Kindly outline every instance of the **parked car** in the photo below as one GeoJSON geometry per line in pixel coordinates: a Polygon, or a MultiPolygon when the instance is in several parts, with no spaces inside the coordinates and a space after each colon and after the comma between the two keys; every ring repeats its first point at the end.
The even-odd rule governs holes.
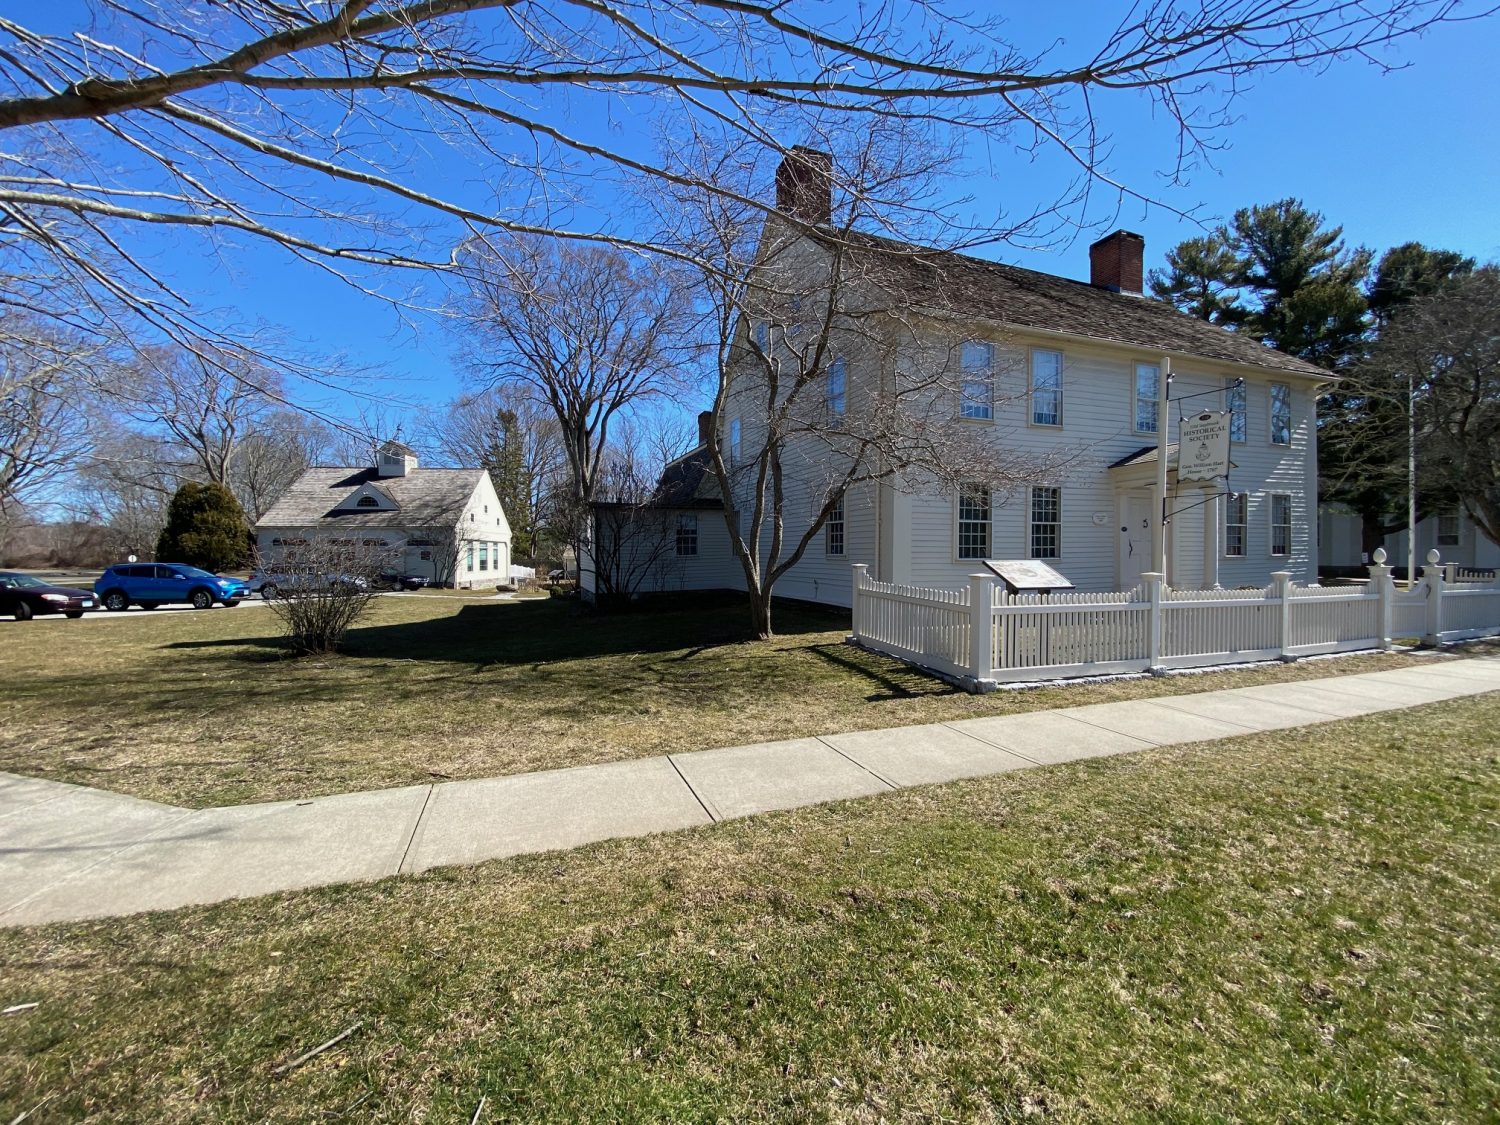
{"type": "Polygon", "coordinates": [[[133,603],[145,609],[154,609],[164,604],[187,603],[198,609],[211,608],[216,602],[232,608],[249,593],[248,585],[241,579],[226,577],[183,564],[157,563],[119,564],[108,568],[94,584],[94,590],[103,606],[111,611],[123,611],[133,603]]]}
{"type": "Polygon", "coordinates": [[[385,573],[378,576],[378,582],[394,591],[406,590],[412,591],[424,588],[429,584],[429,580],[424,576],[392,573],[385,573]]]}
{"type": "Polygon", "coordinates": [[[282,572],[267,571],[252,573],[248,588],[260,594],[263,599],[270,600],[280,596],[287,597],[326,588],[348,587],[361,590],[369,589],[370,581],[363,576],[344,573],[314,573],[295,571],[282,572]]]}
{"type": "Polygon", "coordinates": [[[0,615],[11,615],[18,621],[26,621],[39,614],[61,613],[71,619],[76,619],[97,606],[95,595],[90,591],[52,585],[30,575],[13,572],[0,571],[0,615]]]}

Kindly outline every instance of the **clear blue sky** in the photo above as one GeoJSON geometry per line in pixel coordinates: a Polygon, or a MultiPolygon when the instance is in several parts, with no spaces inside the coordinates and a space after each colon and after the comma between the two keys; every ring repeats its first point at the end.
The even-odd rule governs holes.
{"type": "MultiPolygon", "coordinates": [[[[1346,241],[1381,250],[1412,239],[1488,260],[1500,258],[1500,142],[1496,129],[1493,66],[1500,53],[1500,20],[1440,28],[1398,48],[1408,68],[1386,75],[1368,64],[1341,62],[1319,76],[1294,70],[1256,76],[1237,102],[1238,123],[1221,137],[1228,147],[1214,156],[1216,168],[1198,170],[1186,186],[1168,187],[1159,174],[1171,166],[1176,141],[1171,125],[1128,94],[1099,101],[1102,121],[1114,140],[1111,170],[1129,184],[1213,223],[1240,207],[1293,195],[1345,228],[1346,241]]],[[[389,307],[271,249],[250,250],[227,261],[206,256],[193,238],[167,233],[158,245],[178,283],[206,307],[236,310],[240,318],[275,325],[333,364],[378,367],[395,377],[384,389],[414,400],[441,401],[460,389],[454,342],[441,319],[403,325],[389,307]]],[[[1097,235],[1120,225],[1146,236],[1148,267],[1159,265],[1165,249],[1203,230],[1166,210],[1126,200],[1116,213],[1108,192],[1098,195],[1090,219],[1099,226],[1076,235],[1071,244],[1037,252],[997,247],[986,253],[1017,264],[1073,277],[1087,277],[1087,245],[1097,235]]],[[[996,152],[987,155],[987,171],[955,189],[1024,210],[1055,197],[1062,181],[1057,163],[996,152]]],[[[1118,19],[1118,5],[1091,3],[1076,5],[1024,5],[1011,24],[1015,39],[1029,49],[1072,36],[1092,46],[1100,21],[1118,19]]],[[[77,25],[78,0],[65,0],[45,16],[15,12],[24,23],[42,18],[54,29],[77,25]]],[[[484,169],[458,171],[475,191],[483,192],[484,169]]]]}

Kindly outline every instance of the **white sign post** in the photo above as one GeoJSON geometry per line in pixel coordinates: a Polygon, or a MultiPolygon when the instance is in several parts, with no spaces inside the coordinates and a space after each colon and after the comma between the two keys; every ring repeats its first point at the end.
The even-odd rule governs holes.
{"type": "Polygon", "coordinates": [[[1230,411],[1205,411],[1181,421],[1177,465],[1179,482],[1194,480],[1209,481],[1228,477],[1230,469],[1230,411]]]}

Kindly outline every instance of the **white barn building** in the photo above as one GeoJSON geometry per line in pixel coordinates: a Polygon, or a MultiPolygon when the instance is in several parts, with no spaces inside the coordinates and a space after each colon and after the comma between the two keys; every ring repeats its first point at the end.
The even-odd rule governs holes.
{"type": "Polygon", "coordinates": [[[388,442],[379,450],[374,467],[315,467],[306,471],[254,525],[258,553],[263,565],[272,566],[293,553],[312,537],[345,539],[361,548],[387,554],[398,572],[423,577],[433,584],[463,587],[508,583],[511,564],[511,530],[488,471],[476,468],[420,468],[415,452],[400,442],[388,442]]]}

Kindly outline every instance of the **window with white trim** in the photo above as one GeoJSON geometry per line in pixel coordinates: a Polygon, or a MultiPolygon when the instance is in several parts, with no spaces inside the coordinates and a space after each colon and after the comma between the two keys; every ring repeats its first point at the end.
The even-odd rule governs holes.
{"type": "Polygon", "coordinates": [[[830,421],[836,425],[840,424],[845,413],[847,386],[846,364],[843,357],[836,357],[828,368],[826,396],[830,421]]]}
{"type": "Polygon", "coordinates": [[[731,467],[739,463],[741,456],[741,423],[737,417],[730,420],[728,429],[729,461],[731,467]]]}
{"type": "Polygon", "coordinates": [[[1460,518],[1457,512],[1451,511],[1437,515],[1436,545],[1440,547],[1446,546],[1451,547],[1460,545],[1460,518]]]}
{"type": "Polygon", "coordinates": [[[478,570],[483,572],[488,570],[489,554],[489,545],[486,543],[480,543],[478,550],[478,570]]]}
{"type": "Polygon", "coordinates": [[[959,491],[957,502],[957,558],[962,559],[983,559],[988,557],[990,552],[991,502],[990,490],[983,486],[966,486],[959,491]]]}
{"type": "Polygon", "coordinates": [[[825,552],[831,556],[843,556],[845,552],[845,534],[844,495],[840,493],[833,505],[825,522],[825,552]]]}
{"type": "Polygon", "coordinates": [[[1061,522],[1060,487],[1035,486],[1031,490],[1030,517],[1030,558],[1053,559],[1060,557],[1061,522]]]}
{"type": "Polygon", "coordinates": [[[472,572],[475,568],[475,549],[473,543],[467,545],[466,552],[466,570],[472,572]]]}
{"type": "Polygon", "coordinates": [[[1245,557],[1247,550],[1248,528],[1248,493],[1231,493],[1225,496],[1224,519],[1225,536],[1224,541],[1224,556],[1229,557],[1245,557]]]}
{"type": "Polygon", "coordinates": [[[1031,423],[1040,426],[1061,426],[1062,388],[1062,352],[1034,348],[1031,353],[1031,423]]]}
{"type": "Polygon", "coordinates": [[[1291,402],[1291,390],[1288,384],[1272,383],[1270,387],[1270,443],[1278,445],[1290,445],[1292,417],[1291,402]]]}
{"type": "Polygon", "coordinates": [[[1135,363],[1135,430],[1140,433],[1157,433],[1159,428],[1158,414],[1160,387],[1160,369],[1158,365],[1146,363],[1135,363]]]}
{"type": "Polygon", "coordinates": [[[961,389],[960,418],[976,420],[991,420],[993,416],[993,345],[978,341],[966,341],[961,345],[961,389]]]}
{"type": "Polygon", "coordinates": [[[1292,522],[1291,515],[1291,496],[1286,494],[1270,494],[1270,555],[1275,556],[1286,556],[1290,554],[1292,522]]]}
{"type": "Polygon", "coordinates": [[[1247,437],[1246,387],[1239,379],[1226,379],[1225,396],[1225,409],[1230,415],[1230,438],[1232,442],[1244,443],[1247,437]]]}
{"type": "Polygon", "coordinates": [[[694,513],[681,513],[677,518],[675,544],[675,552],[678,557],[689,557],[698,555],[698,515],[694,513]]]}

